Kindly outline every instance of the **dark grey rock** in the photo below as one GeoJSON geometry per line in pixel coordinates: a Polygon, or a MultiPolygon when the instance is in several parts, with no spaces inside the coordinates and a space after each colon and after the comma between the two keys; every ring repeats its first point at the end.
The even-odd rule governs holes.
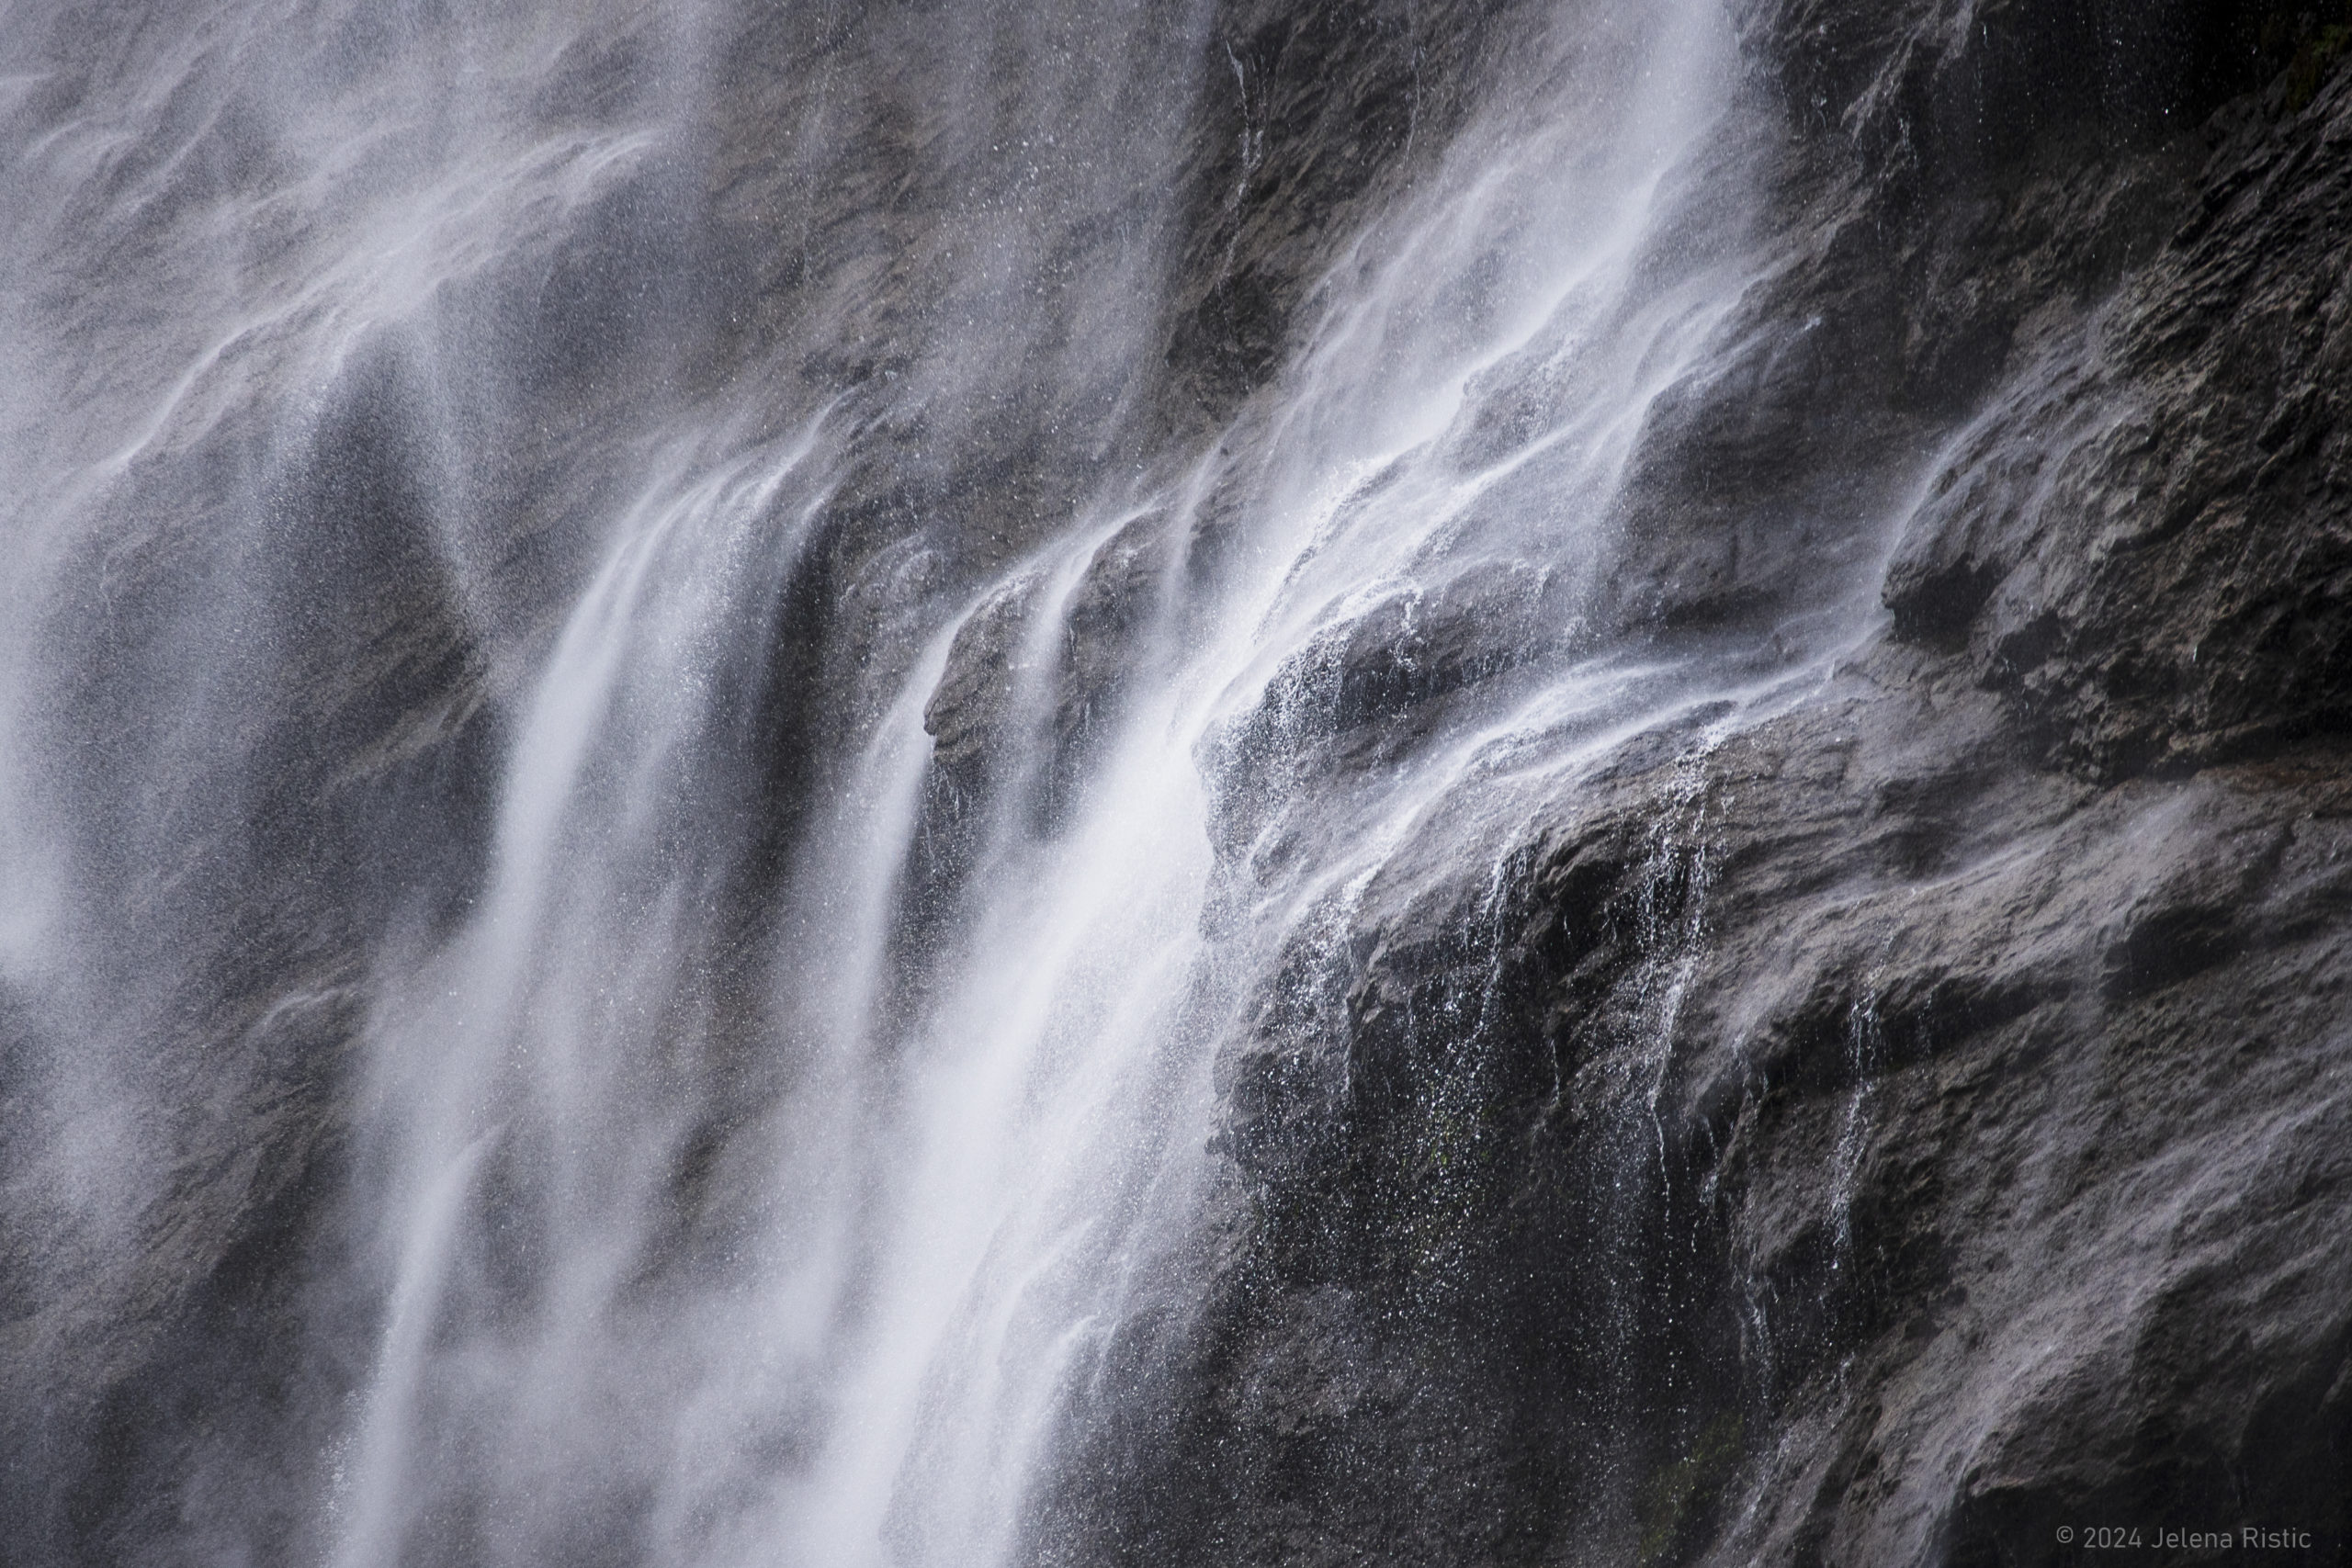
{"type": "MultiPolygon", "coordinates": [[[[1398,858],[1340,937],[1301,945],[1218,1066],[1231,1180],[1207,1304],[1187,1325],[1138,1333],[1127,1380],[1080,1424],[1075,1486],[1048,1515],[1049,1561],[2055,1563],[2060,1525],[2219,1529],[2292,1517],[2331,1560],[2352,1529],[2352,1169],[2340,1152],[2352,1049],[2342,1017],[2346,904],[2341,540],[2346,506],[2340,315],[2352,243],[2352,77],[2324,77],[2299,110],[2251,96],[2279,55],[2199,51],[2240,24],[2183,7],[2094,39],[2083,13],[2011,7],[1950,32],[1935,14],[1814,6],[1750,10],[1751,42],[1780,73],[1794,139],[1778,171],[1793,262],[1746,310],[1754,346],[1714,383],[1679,388],[1656,409],[1628,490],[1634,536],[1614,594],[1635,627],[1769,623],[1807,571],[1866,569],[1863,528],[1921,483],[1884,580],[1890,626],[1824,698],[1713,745],[1593,770],[1518,840],[1466,848],[1452,824],[1398,858]]],[[[1363,699],[1250,719],[1226,839],[1248,844],[1283,790],[1278,765],[1359,722],[1428,723],[1444,696],[1388,677],[1406,663],[1374,637],[1328,660],[1363,699]]]]}

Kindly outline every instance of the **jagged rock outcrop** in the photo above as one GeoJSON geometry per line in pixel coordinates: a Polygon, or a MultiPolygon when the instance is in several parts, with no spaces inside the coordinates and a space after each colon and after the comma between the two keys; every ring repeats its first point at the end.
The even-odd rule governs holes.
{"type": "MultiPolygon", "coordinates": [[[[2317,28],[2177,6],[2110,33],[2068,8],[1751,6],[1747,40],[1792,138],[1771,167],[1789,256],[1742,314],[1809,325],[1798,346],[1759,330],[1744,368],[1660,400],[1626,492],[1637,536],[1616,602],[1657,637],[1761,625],[1884,508],[1907,517],[1883,575],[1888,622],[1801,708],[1724,739],[1693,722],[1595,766],[1573,791],[1497,812],[1477,854],[1449,822],[1397,858],[1340,932],[1302,942],[1222,1064],[1225,1228],[1193,1259],[1216,1283],[1197,1317],[1140,1327],[1042,1538],[1055,1562],[2018,1563],[2070,1561],[2060,1528],[2296,1529],[2328,1557],[2352,1527],[2352,1178],[2340,1124],[2352,1111],[2345,600],[2352,513],[2343,367],[2352,325],[2352,88],[2317,28]]],[[[1396,685],[1413,642],[1374,621],[1335,658],[1334,692],[1397,691],[1331,720],[1360,749],[1395,748],[1443,694],[1396,685]]]]}

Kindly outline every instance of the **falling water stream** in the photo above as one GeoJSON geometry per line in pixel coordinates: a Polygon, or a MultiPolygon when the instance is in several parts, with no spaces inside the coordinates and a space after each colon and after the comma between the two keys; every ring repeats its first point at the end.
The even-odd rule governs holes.
{"type": "MultiPolygon", "coordinates": [[[[1206,7],[1012,8],[972,3],[811,50],[762,148],[787,205],[741,220],[728,243],[820,254],[758,378],[696,365],[695,267],[724,270],[724,244],[677,239],[683,197],[748,176],[709,128],[759,91],[726,54],[743,22],[711,6],[512,17],[496,9],[223,5],[203,18],[11,15],[6,32],[47,68],[7,79],[16,153],[11,250],[38,261],[6,295],[9,539],[5,959],[11,995],[80,1043],[49,1072],[63,1136],[9,1179],[101,1248],[161,1186],[170,1084],[139,1064],[204,957],[205,875],[173,856],[268,795],[253,704],[295,657],[307,597],[366,554],[300,547],[353,492],[300,488],[368,396],[397,399],[405,573],[445,582],[495,753],[477,872],[438,916],[391,904],[363,965],[288,998],[359,995],[341,1284],[349,1379],[308,1531],[336,1568],[421,1562],[989,1565],[1016,1559],[1063,1411],[1136,1302],[1160,1297],[1211,1173],[1216,1058],[1285,948],[1339,929],[1403,845],[1452,831],[1469,855],[1636,734],[1716,736],[1803,691],[1874,608],[1866,558],[1829,562],[1774,660],[1612,639],[1610,593],[1632,540],[1618,492],[1653,401],[1729,352],[1722,330],[1772,259],[1753,248],[1730,25],[1710,0],[1538,14],[1481,77],[1477,100],[1329,250],[1277,373],[1201,438],[1136,436],[1159,352],[1148,319],[1174,268],[1173,138],[1196,95],[1241,94],[1240,201],[1255,169],[1250,56],[1214,77],[1206,7]],[[779,643],[825,644],[801,592],[876,465],[915,472],[1023,441],[1059,451],[1028,509],[1047,520],[958,566],[918,516],[867,556],[883,593],[863,654],[807,660],[821,718],[776,741],[748,716],[779,643]],[[1371,766],[1335,761],[1326,743],[1365,627],[1396,642],[1396,680],[1466,625],[1485,654],[1476,690],[1371,766]],[[1131,578],[1116,678],[1069,741],[1069,650],[1113,558],[1131,578]],[[55,716],[77,660],[114,671],[122,727],[92,739],[55,716]],[[934,755],[956,681],[986,732],[987,767],[948,778],[934,755]],[[559,360],[626,352],[646,387],[585,401],[559,360]],[[786,842],[758,827],[772,744],[799,747],[786,842]],[[932,174],[860,197],[861,156],[896,134],[932,174]],[[126,609],[105,596],[146,551],[186,570],[126,609]],[[602,301],[592,320],[530,319],[557,276],[602,301]],[[1102,222],[1125,237],[1075,268],[1064,242],[1102,222]],[[62,964],[71,949],[115,953],[113,971],[62,964]],[[610,429],[581,472],[577,429],[610,429]]],[[[821,45],[834,6],[793,19],[821,45]]]]}

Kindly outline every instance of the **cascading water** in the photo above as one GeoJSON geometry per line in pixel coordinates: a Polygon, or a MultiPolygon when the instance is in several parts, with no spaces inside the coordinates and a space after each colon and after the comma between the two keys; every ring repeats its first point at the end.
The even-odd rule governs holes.
{"type": "MultiPolygon", "coordinates": [[[[1565,19],[1512,74],[1524,95],[1474,124],[1333,265],[1298,365],[1196,458],[1170,453],[1048,500],[1070,518],[963,597],[1010,626],[977,672],[1002,762],[942,813],[923,719],[957,626],[917,600],[908,660],[876,671],[813,789],[794,864],[753,936],[713,931],[744,846],[724,803],[747,736],[741,707],[773,640],[809,637],[784,599],[876,422],[912,405],[954,428],[990,378],[990,328],[954,321],[956,290],[1018,300],[1051,259],[988,223],[939,225],[949,298],[925,304],[935,344],[867,401],[803,404],[798,429],[756,440],[720,399],[652,428],[570,525],[598,544],[553,635],[515,643],[505,753],[484,878],[447,937],[383,950],[363,1049],[352,1265],[381,1293],[366,1374],[335,1441],[324,1525],[333,1561],[999,1562],[1020,1544],[1023,1497],[1066,1389],[1197,1202],[1215,1046],[1284,931],[1356,897],[1418,818],[1577,751],[1574,736],[1688,699],[1679,675],[1596,661],[1577,630],[1606,554],[1609,495],[1645,401],[1699,354],[1738,279],[1734,193],[1693,163],[1724,49],[1719,18],[1697,5],[1623,24],[1565,19]],[[1518,666],[1512,695],[1353,789],[1314,777],[1311,733],[1350,693],[1333,644],[1371,615],[1419,622],[1493,607],[1513,622],[1479,657],[1518,666]],[[1091,570],[1130,534],[1143,536],[1118,678],[1074,784],[1056,775],[1056,682],[1091,570]],[[928,837],[962,836],[953,877],[924,877],[928,837]],[[715,994],[715,945],[755,942],[715,994]]],[[[533,419],[529,404],[468,412],[508,394],[465,330],[467,285],[635,168],[694,164],[692,113],[527,142],[499,108],[590,38],[484,21],[385,26],[345,91],[264,98],[313,152],[307,254],[258,303],[231,277],[168,316],[189,340],[120,446],[69,481],[97,495],[216,400],[243,355],[329,389],[355,354],[419,359],[436,548],[461,597],[473,592],[466,512],[492,505],[481,425],[533,419]],[[368,143],[407,138],[390,174],[369,179],[368,143]]],[[[239,107],[273,45],[258,17],[182,80],[239,107]]],[[[1011,160],[1010,219],[1033,178],[1086,215],[1132,199],[1029,162],[1054,132],[1032,123],[1011,160]]],[[[1025,396],[1091,416],[1046,362],[1025,396]]],[[[288,193],[219,214],[220,246],[288,193]]],[[[1063,138],[1099,142],[1103,109],[1081,109],[1063,138]]],[[[1094,350],[1129,377],[1141,355],[1094,350]]],[[[986,113],[949,121],[977,141],[986,113]]]]}
{"type": "MultiPolygon", "coordinates": [[[[52,1409],[72,1442],[6,1451],[27,1561],[953,1565],[1134,1560],[1220,1496],[1306,1495],[1213,1431],[1301,1372],[1253,1343],[1467,1346],[1313,1373],[1331,1431],[1386,1408],[1482,1438],[1443,1392],[1479,1355],[1474,1232],[1502,1171],[1564,1126],[1600,1152],[1512,1222],[1581,1247],[1522,1271],[1562,1322],[1537,1428],[1590,1497],[1501,1503],[1466,1562],[1589,1516],[1590,1551],[1655,1561],[1702,1538],[1695,1495],[1754,1445],[1697,1364],[1770,1402],[1811,1354],[1759,1253],[1702,1290],[1719,1188],[1690,1150],[1747,1123],[1683,1109],[1693,1032],[1724,1033],[1739,1083],[1767,1080],[1710,984],[1727,756],[1759,726],[1851,699],[1851,658],[1887,626],[1879,591],[1958,419],[1812,434],[1801,473],[1737,421],[1835,373],[1832,330],[1773,303],[1819,257],[1766,210],[1777,119],[1716,0],[1278,16],[1231,4],[588,6],[558,15],[289,0],[135,20],[101,7],[19,7],[0,22],[7,118],[5,462],[13,570],[0,645],[0,1023],[7,1033],[6,1249],[17,1407],[52,1409]],[[1558,808],[1647,768],[1668,770],[1608,919],[1639,962],[1579,991],[1605,1050],[1525,1049],[1530,886],[1579,887],[1558,808]],[[1390,992],[1374,960],[1419,942],[1465,976],[1390,992]],[[1297,1192],[1346,1190],[1352,1218],[1301,1213],[1297,1192]],[[1238,1393],[1170,1393],[1204,1365],[1238,1393]],[[1366,1315],[1382,1269],[1406,1305],[1366,1315]]],[[[1889,1048],[1874,969],[1838,1078],[1823,1320],[1843,1308],[1889,1048]]],[[[1314,1561],[1312,1524],[1246,1535],[1314,1561]]]]}
{"type": "MultiPolygon", "coordinates": [[[[1432,813],[1479,809],[1502,781],[1556,775],[1593,745],[1695,699],[1688,670],[1628,666],[1583,630],[1611,549],[1610,502],[1646,401],[1686,371],[1742,281],[1735,169],[1697,155],[1717,118],[1723,23],[1703,5],[1540,28],[1501,107],[1480,114],[1332,265],[1295,366],[1197,457],[1156,456],[1044,500],[1069,517],[961,598],[1008,627],[972,671],[1000,764],[941,805],[924,705],[952,656],[937,592],[892,606],[910,653],[842,695],[840,754],[810,762],[806,826],[750,931],[724,931],[743,823],[744,706],[774,641],[811,637],[788,603],[864,448],[902,407],[944,425],[944,445],[1008,372],[984,362],[1004,328],[955,320],[965,293],[995,309],[1052,275],[1018,213],[1035,179],[1087,221],[1134,199],[1058,151],[1042,116],[1012,150],[966,150],[1009,183],[976,222],[940,221],[927,344],[847,404],[810,376],[795,427],[764,438],[723,392],[667,415],[572,507],[555,547],[591,546],[550,633],[495,642],[509,718],[486,870],[445,935],[394,940],[372,957],[350,1194],[352,1289],[377,1301],[365,1373],[334,1440],[321,1527],[332,1561],[981,1562],[1023,1546],[1030,1473],[1048,1451],[1057,1405],[1199,1202],[1210,1063],[1257,971],[1333,903],[1360,897],[1404,838],[1432,813]],[[1351,629],[1385,616],[1409,638],[1465,614],[1508,617],[1479,631],[1508,697],[1469,708],[1394,765],[1352,782],[1314,757],[1332,708],[1385,700],[1336,665],[1351,629]],[[1063,651],[1087,630],[1071,618],[1106,550],[1141,535],[1117,688],[1072,781],[1055,775],[1063,651]],[[951,874],[926,875],[929,839],[960,839],[951,874]]],[[[215,201],[189,295],[159,301],[154,381],[100,404],[88,458],[19,450],[19,528],[63,560],[21,585],[28,626],[92,557],[122,549],[110,502],[211,422],[250,417],[266,454],[373,355],[389,355],[424,472],[410,475],[462,605],[498,590],[477,585],[484,523],[515,479],[481,447],[544,416],[483,351],[499,341],[500,289],[478,283],[631,178],[657,214],[670,166],[693,167],[695,108],[532,141],[503,108],[594,40],[485,18],[345,22],[346,73],[333,50],[291,65],[310,91],[254,82],[288,53],[267,17],[215,24],[111,83],[119,117],[154,113],[162,90],[210,103],[211,140],[186,155],[309,164],[215,201]]],[[[380,520],[271,516],[268,484],[231,491],[196,549],[266,550],[271,531],[380,520]]],[[[722,91],[693,33],[642,33],[684,96],[722,91]]],[[[68,120],[34,152],[120,166],[105,138],[159,132],[68,120]]],[[[198,598],[170,654],[204,666],[236,612],[198,598]]],[[[1116,39],[1059,69],[1081,103],[1059,134],[1093,144],[1113,106],[1087,107],[1083,76],[1116,39]]],[[[1017,390],[1097,419],[1051,359],[1017,390]]],[[[17,974],[42,952],[39,915],[17,915],[17,974]]],[[[1114,377],[1142,372],[1139,351],[1084,344],[1114,377]]],[[[1012,136],[983,110],[950,113],[953,134],[1012,136]]],[[[1466,678],[1400,657],[1391,681],[1466,678]]],[[[21,343],[57,323],[20,295],[21,343]]]]}

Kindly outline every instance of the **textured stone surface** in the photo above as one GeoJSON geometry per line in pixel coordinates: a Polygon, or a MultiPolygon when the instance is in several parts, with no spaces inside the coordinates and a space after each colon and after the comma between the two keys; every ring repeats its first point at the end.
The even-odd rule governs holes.
{"type": "MultiPolygon", "coordinates": [[[[1125,1325],[1037,1504],[1030,1556],[1073,1563],[2023,1563],[2053,1562],[2056,1526],[2297,1527],[2341,1552],[2352,1507],[2352,75],[2316,44],[2324,8],[1758,1],[1737,7],[1751,93],[1786,138],[1757,154],[1773,261],[1722,334],[1744,348],[1656,402],[1627,473],[1600,635],[1660,650],[1721,637],[1769,670],[1778,619],[1829,579],[1883,597],[1886,617],[1804,705],[1724,735],[1698,712],[1541,791],[1408,842],[1338,929],[1306,929],[1219,1061],[1215,1212],[1181,1262],[1193,1296],[1125,1325]]],[[[625,180],[456,291],[501,337],[518,417],[362,366],[315,410],[267,332],[229,355],[254,405],[191,406],[134,472],[51,637],[65,684],[41,695],[92,880],[77,919],[127,933],[96,994],[164,1127],[110,1130],[30,1070],[54,1024],[1,990],[0,1529],[27,1562],[133,1561],[160,1543],[300,1558],[381,1303],[338,1280],[337,1201],[354,1183],[352,1038],[375,999],[365,953],[453,919],[481,882],[512,689],[586,570],[578,524],[629,494],[642,454],[609,434],[731,389],[760,410],[827,388],[862,451],[779,588],[770,658],[722,702],[728,785],[707,807],[751,824],[723,888],[713,992],[739,985],[808,798],[956,598],[1053,533],[1103,475],[1180,459],[1278,375],[1335,252],[1441,149],[1524,17],[1508,6],[1424,3],[1123,12],[1140,56],[1193,85],[1179,124],[1134,118],[1175,216],[1105,184],[1131,161],[1042,145],[1027,171],[944,141],[939,81],[962,83],[1009,136],[1067,118],[1021,96],[1006,51],[1073,48],[1056,29],[957,37],[923,6],[761,8],[726,40],[697,164],[625,180]],[[141,1205],[77,1218],[40,1199],[67,1148],[164,1150],[141,1205]],[[953,245],[1004,231],[1046,234],[1035,299],[958,291],[953,245]],[[1161,382],[1127,386],[1087,339],[1138,292],[1161,382]],[[465,517],[430,514],[441,440],[504,453],[465,517]],[[173,652],[191,626],[245,649],[208,688],[173,652]],[[252,502],[286,526],[245,554],[220,518],[252,502]],[[424,537],[485,563],[464,604],[424,537]],[[953,393],[908,410],[880,389],[917,376],[953,393]],[[959,331],[994,311],[990,354],[959,354],[959,331]],[[139,794],[177,743],[175,797],[139,794]],[[453,400],[455,434],[411,416],[453,400]]],[[[1237,886],[1339,819],[1325,808],[1558,647],[1550,580],[1499,559],[1381,600],[1298,660],[1219,738],[1216,844],[1237,886]]],[[[1029,576],[966,617],[930,701],[929,891],[968,871],[966,807],[1015,766],[1048,769],[1047,818],[1120,704],[1177,545],[1148,512],[1108,537],[1073,584],[1035,712],[1011,703],[1040,581],[1029,576]]],[[[17,248],[52,294],[185,290],[212,201],[298,184],[265,128],[193,73],[178,110],[124,119],[128,153],[17,248]]],[[[529,107],[545,133],[626,123],[666,81],[652,18],[621,6],[564,51],[529,107]]],[[[105,113],[116,7],[89,7],[46,40],[60,68],[11,102],[24,138],[105,113]]],[[[185,350],[130,322],[74,381],[88,404],[185,350]]],[[[734,1121],[718,1114],[681,1176],[682,1233],[694,1230],[734,1121]]],[[[299,208],[269,239],[298,258],[330,221],[299,208]]]]}
{"type": "MultiPolygon", "coordinates": [[[[2252,21],[2182,8],[2093,39],[2086,13],[1752,6],[1750,45],[1785,95],[1792,139],[1774,169],[1791,261],[1743,307],[1757,320],[1813,322],[1812,348],[1760,333],[1747,367],[1660,400],[1627,491],[1635,537],[1617,594],[1635,629],[1756,625],[1891,505],[1906,519],[1883,573],[1887,624],[1804,708],[1727,738],[1654,741],[1498,826],[1482,858],[1449,822],[1399,855],[1338,938],[1303,945],[1220,1066],[1228,1217],[1193,1263],[1216,1281],[1197,1319],[1142,1326],[1045,1537],[1080,1562],[2021,1563],[2066,1561],[2057,1527],[2301,1528],[2331,1561],[2352,1525],[2352,1173],[2342,1129],[2352,1111],[2345,558],[2352,503],[2341,367],[2352,301],[2352,76],[2326,76],[2295,107],[2252,21]]],[[[1390,681],[1415,644],[1373,617],[1303,744],[1372,720],[1374,753],[1433,714],[1446,680],[1390,681]]]]}

